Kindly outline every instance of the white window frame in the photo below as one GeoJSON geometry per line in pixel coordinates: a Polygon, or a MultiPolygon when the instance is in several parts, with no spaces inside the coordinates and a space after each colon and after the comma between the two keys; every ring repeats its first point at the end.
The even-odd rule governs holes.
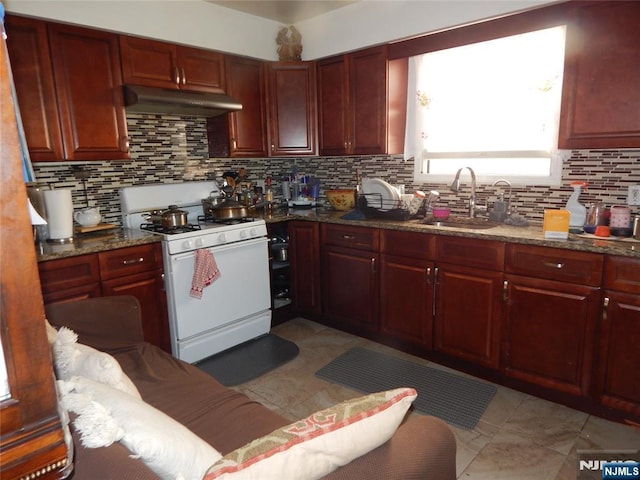
{"type": "MultiPolygon", "coordinates": [[[[474,168],[478,182],[491,183],[500,179],[508,179],[512,185],[532,185],[555,186],[561,185],[562,175],[562,162],[569,157],[570,152],[553,149],[541,151],[461,152],[427,152],[426,149],[418,152],[420,141],[416,139],[415,130],[421,128],[410,125],[412,115],[416,115],[416,111],[419,107],[416,98],[410,93],[408,97],[407,120],[407,138],[405,144],[405,159],[414,158],[414,182],[419,183],[445,183],[450,181],[452,176],[458,168],[467,167],[474,168]],[[494,173],[483,172],[482,168],[478,167],[476,163],[488,158],[514,159],[513,160],[532,158],[549,158],[549,171],[539,175],[518,175],[513,169],[509,172],[501,171],[494,173]],[[435,160],[446,159],[451,159],[451,166],[447,165],[447,173],[423,173],[424,164],[430,158],[435,160]],[[409,145],[413,141],[415,145],[409,145]],[[460,159],[456,163],[454,159],[460,159]]],[[[410,61],[409,74],[409,92],[419,90],[416,84],[415,61],[412,57],[410,61]]],[[[555,119],[554,141],[557,146],[557,139],[559,119],[559,107],[555,119]]],[[[559,81],[557,87],[561,90],[562,83],[559,81]]],[[[562,95],[560,90],[558,98],[562,95]]]]}

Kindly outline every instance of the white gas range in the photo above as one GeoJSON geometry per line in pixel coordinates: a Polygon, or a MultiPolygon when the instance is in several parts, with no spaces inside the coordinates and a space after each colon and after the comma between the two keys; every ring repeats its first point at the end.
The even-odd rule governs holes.
{"type": "Polygon", "coordinates": [[[159,184],[125,187],[119,191],[125,228],[150,230],[162,237],[163,257],[172,351],[173,355],[189,363],[193,363],[244,342],[268,333],[271,326],[269,261],[267,231],[264,220],[251,218],[216,224],[210,219],[205,219],[201,201],[213,192],[220,192],[217,182],[186,182],[174,184],[159,184]],[[200,249],[205,249],[212,253],[221,275],[205,288],[200,299],[191,296],[190,291],[194,274],[196,252],[200,249]],[[171,204],[186,212],[188,225],[166,230],[148,221],[151,212],[167,209],[171,204]]]}

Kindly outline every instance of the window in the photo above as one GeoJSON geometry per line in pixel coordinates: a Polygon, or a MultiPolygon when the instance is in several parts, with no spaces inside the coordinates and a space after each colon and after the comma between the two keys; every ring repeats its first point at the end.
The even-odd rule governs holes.
{"type": "Polygon", "coordinates": [[[429,53],[411,58],[405,158],[415,158],[415,181],[420,182],[448,182],[459,167],[472,166],[480,180],[489,182],[505,177],[513,184],[560,185],[562,154],[557,151],[557,143],[564,59],[565,27],[561,26],[429,53]]]}

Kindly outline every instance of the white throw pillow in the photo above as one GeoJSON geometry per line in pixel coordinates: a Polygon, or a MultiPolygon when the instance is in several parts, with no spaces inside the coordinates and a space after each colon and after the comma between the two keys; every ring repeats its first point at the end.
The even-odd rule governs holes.
{"type": "Polygon", "coordinates": [[[343,402],[335,406],[315,413],[304,419],[277,430],[238,449],[222,458],[207,471],[204,480],[222,479],[227,480],[281,480],[291,478],[298,480],[312,480],[319,479],[333,471],[383,444],[392,437],[418,393],[412,388],[400,388],[372,394],[343,402]]]}
{"type": "Polygon", "coordinates": [[[100,383],[104,383],[138,398],[142,398],[136,387],[126,374],[122,370],[120,364],[110,355],[83,344],[77,343],[77,334],[66,327],[61,327],[58,331],[53,347],[54,363],[58,380],[68,380],[74,376],[83,376],[100,383]]]}
{"type": "Polygon", "coordinates": [[[107,446],[116,441],[120,441],[135,457],[139,458],[161,478],[167,480],[198,480],[202,478],[208,467],[222,457],[220,453],[184,426],[167,415],[141,400],[109,386],[81,377],[73,377],[68,381],[60,381],[63,405],[70,411],[79,415],[73,422],[80,434],[83,445],[88,447],[107,446]]]}

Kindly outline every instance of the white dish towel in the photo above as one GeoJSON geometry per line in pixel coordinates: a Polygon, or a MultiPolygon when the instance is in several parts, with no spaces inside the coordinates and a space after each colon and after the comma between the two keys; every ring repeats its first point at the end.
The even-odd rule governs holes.
{"type": "Polygon", "coordinates": [[[214,257],[210,250],[206,249],[199,249],[195,251],[194,273],[190,292],[190,296],[201,300],[203,289],[208,286],[220,276],[220,272],[214,257]]]}

